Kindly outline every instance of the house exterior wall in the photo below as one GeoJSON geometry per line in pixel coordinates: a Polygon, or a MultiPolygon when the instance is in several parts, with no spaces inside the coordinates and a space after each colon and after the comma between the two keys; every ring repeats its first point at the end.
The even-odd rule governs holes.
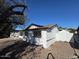
{"type": "Polygon", "coordinates": [[[68,31],[64,30],[60,31],[56,34],[56,41],[63,41],[70,42],[71,40],[72,38],[73,40],[73,33],[69,33],[68,31]]]}
{"type": "Polygon", "coordinates": [[[20,32],[12,32],[10,35],[10,37],[15,38],[13,37],[17,37],[18,38],[20,34],[20,32]]]}
{"type": "Polygon", "coordinates": [[[33,44],[40,45],[42,44],[41,39],[42,41],[42,30],[41,33],[41,37],[40,38],[36,37],[34,37],[33,31],[28,31],[28,37],[27,42],[29,42],[33,44]]]}
{"type": "Polygon", "coordinates": [[[32,30],[29,34],[30,36],[29,37],[29,41],[32,43],[34,43],[34,39],[35,41],[36,43],[37,41],[36,45],[42,45],[44,47],[42,48],[47,48],[55,42],[58,41],[65,41],[70,42],[71,38],[72,40],[73,34],[74,33],[69,33],[69,32],[64,30],[60,31],[59,31],[57,27],[54,27],[54,28],[46,30],[41,30],[41,36],[42,37],[38,38],[31,36],[33,35],[32,31],[33,32],[32,30]]]}
{"type": "Polygon", "coordinates": [[[28,31],[27,42],[33,43],[33,32],[32,31],[28,31]]]}
{"type": "Polygon", "coordinates": [[[58,31],[57,27],[53,27],[55,28],[49,29],[47,31],[47,40],[54,38],[56,34],[58,31]]]}
{"type": "Polygon", "coordinates": [[[32,43],[34,43],[37,45],[41,45],[45,48],[47,48],[57,40],[55,40],[56,38],[56,33],[60,32],[59,31],[57,27],[53,27],[53,28],[45,30],[41,30],[41,37],[40,38],[34,37],[33,38],[33,33],[34,29],[33,31],[28,31],[28,36],[29,34],[28,38],[29,37],[28,41],[32,43]],[[35,43],[35,42],[36,42],[37,43],[35,43]]]}
{"type": "Polygon", "coordinates": [[[32,43],[34,43],[37,45],[41,45],[45,48],[47,48],[52,44],[55,42],[56,34],[59,30],[57,29],[59,28],[55,27],[50,29],[45,30],[41,30],[41,37],[40,38],[34,37],[33,36],[33,31],[29,31],[28,33],[29,37],[28,35],[29,38],[28,41],[32,43]],[[37,43],[35,43],[35,42],[36,42],[37,43]]]}
{"type": "Polygon", "coordinates": [[[46,39],[47,35],[46,36],[47,32],[46,30],[42,30],[41,33],[41,37],[40,38],[34,37],[33,36],[33,31],[28,31],[28,35],[29,39],[28,37],[28,42],[33,43],[31,44],[41,45],[45,48],[47,48],[47,41],[46,43],[47,37],[46,39]],[[35,44],[35,42],[36,42],[36,43],[35,44]]]}
{"type": "Polygon", "coordinates": [[[46,48],[47,48],[51,45],[56,41],[56,33],[60,32],[59,31],[57,27],[53,27],[55,28],[49,29],[47,30],[46,37],[46,48]]]}
{"type": "Polygon", "coordinates": [[[22,32],[22,35],[20,35],[20,32],[12,32],[10,35],[11,38],[17,39],[21,39],[25,41],[26,41],[25,34],[25,32],[22,32]]]}
{"type": "Polygon", "coordinates": [[[46,30],[42,30],[41,33],[42,35],[40,36],[42,36],[40,40],[41,45],[45,48],[47,48],[47,41],[46,43],[47,37],[46,39],[47,35],[46,36],[47,32],[46,30]]]}

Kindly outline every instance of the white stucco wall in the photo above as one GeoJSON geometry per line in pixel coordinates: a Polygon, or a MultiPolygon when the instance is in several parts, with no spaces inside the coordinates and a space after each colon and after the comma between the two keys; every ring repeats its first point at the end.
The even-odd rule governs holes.
{"type": "Polygon", "coordinates": [[[60,31],[56,34],[56,41],[63,41],[70,42],[71,38],[72,40],[73,34],[74,33],[69,33],[68,31],[64,30],[60,31]]]}
{"type": "Polygon", "coordinates": [[[20,32],[12,32],[10,35],[11,38],[18,39],[23,39],[21,40],[26,41],[25,34],[25,32],[21,32],[24,34],[20,35],[20,32]]]}
{"type": "Polygon", "coordinates": [[[45,48],[47,48],[55,42],[58,41],[65,41],[70,42],[71,38],[72,40],[73,34],[74,33],[69,33],[69,32],[65,30],[59,31],[57,27],[54,27],[54,28],[46,30],[41,30],[41,37],[39,38],[34,38],[36,37],[33,38],[32,34],[33,35],[32,31],[30,32],[29,33],[29,41],[33,43],[34,40],[37,42],[36,45],[41,45],[45,48]]]}
{"type": "Polygon", "coordinates": [[[33,32],[32,31],[28,31],[27,42],[33,43],[34,40],[33,36],[33,32]]]}
{"type": "Polygon", "coordinates": [[[42,42],[44,33],[45,32],[41,31],[41,37],[40,38],[38,37],[34,37],[33,31],[28,31],[28,35],[27,42],[29,42],[33,44],[40,45],[44,44],[42,42]]]}
{"type": "Polygon", "coordinates": [[[41,44],[41,46],[42,44],[44,48],[48,48],[47,47],[46,43],[47,45],[46,41],[46,38],[47,34],[46,36],[47,31],[46,30],[42,30],[41,32],[41,36],[42,36],[40,40],[41,44]]]}
{"type": "Polygon", "coordinates": [[[55,27],[46,31],[46,47],[44,48],[47,48],[51,45],[57,40],[55,40],[56,36],[56,32],[57,34],[58,32],[59,31],[57,27],[55,27]]]}
{"type": "Polygon", "coordinates": [[[11,38],[19,38],[20,32],[12,32],[10,35],[11,38]]]}
{"type": "Polygon", "coordinates": [[[55,27],[51,29],[48,29],[46,35],[47,35],[46,39],[47,37],[47,40],[54,38],[56,34],[58,31],[57,27],[55,27]],[[49,33],[49,31],[50,31],[50,32],[49,33]]]}

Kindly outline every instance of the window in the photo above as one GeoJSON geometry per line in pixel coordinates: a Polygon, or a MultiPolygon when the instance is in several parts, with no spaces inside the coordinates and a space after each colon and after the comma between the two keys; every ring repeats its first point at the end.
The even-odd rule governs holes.
{"type": "Polygon", "coordinates": [[[41,36],[41,31],[33,31],[34,37],[36,37],[40,38],[41,36]]]}
{"type": "Polygon", "coordinates": [[[48,29],[47,32],[51,32],[51,29],[48,29]]]}

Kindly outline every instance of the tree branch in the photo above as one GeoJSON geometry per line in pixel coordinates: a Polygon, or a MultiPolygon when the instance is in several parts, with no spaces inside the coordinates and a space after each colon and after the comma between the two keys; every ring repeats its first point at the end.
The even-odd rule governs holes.
{"type": "Polygon", "coordinates": [[[13,10],[15,8],[19,7],[23,8],[27,8],[27,6],[23,5],[13,5],[15,6],[11,6],[9,10],[13,10]]]}

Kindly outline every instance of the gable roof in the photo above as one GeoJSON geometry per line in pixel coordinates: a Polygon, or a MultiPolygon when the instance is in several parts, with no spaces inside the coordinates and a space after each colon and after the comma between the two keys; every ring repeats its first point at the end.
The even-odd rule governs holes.
{"type": "Polygon", "coordinates": [[[33,24],[33,23],[29,25],[26,29],[26,30],[33,26],[37,27],[36,28],[40,27],[44,27],[41,25],[33,24]]]}
{"type": "Polygon", "coordinates": [[[58,27],[58,25],[56,24],[52,25],[54,24],[49,24],[44,27],[50,27],[48,28],[54,27],[58,27]]]}
{"type": "Polygon", "coordinates": [[[51,25],[43,26],[35,24],[33,24],[29,25],[26,29],[27,30],[42,30],[43,28],[43,30],[47,29],[58,26],[56,25],[51,25]]]}

